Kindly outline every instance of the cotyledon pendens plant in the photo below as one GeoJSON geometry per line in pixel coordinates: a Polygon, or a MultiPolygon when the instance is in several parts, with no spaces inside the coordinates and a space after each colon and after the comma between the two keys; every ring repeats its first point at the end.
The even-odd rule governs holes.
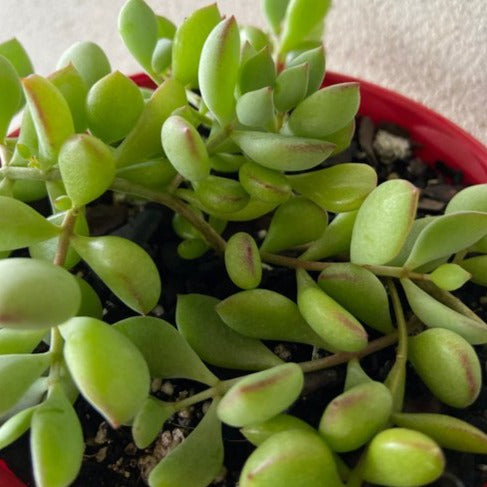
{"type": "Polygon", "coordinates": [[[481,388],[481,364],[473,346],[487,343],[487,325],[451,293],[469,280],[487,286],[487,184],[473,185],[456,194],[441,216],[415,218],[419,191],[407,180],[391,180],[379,185],[373,168],[352,162],[327,167],[326,158],[345,150],[352,136],[359,103],[359,84],[347,83],[321,88],[326,61],[321,41],[329,0],[263,0],[271,35],[221,16],[215,3],[195,11],[178,27],[153,11],[143,0],[128,0],[119,14],[119,32],[127,48],[156,84],[156,89],[140,89],[129,78],[111,68],[105,53],[93,42],[80,42],[63,53],[55,72],[45,78],[32,73],[31,61],[16,39],[0,43],[0,418],[0,449],[29,431],[34,475],[38,487],[67,487],[77,477],[84,454],[83,431],[72,404],[80,394],[115,428],[129,425],[138,448],[150,446],[172,414],[201,402],[212,401],[203,418],[191,434],[155,466],[148,478],[149,486],[205,487],[221,471],[224,461],[221,422],[238,428],[257,447],[243,466],[239,487],[322,486],[360,486],[364,481],[387,486],[421,486],[436,480],[446,467],[442,448],[487,454],[487,435],[473,426],[450,415],[403,411],[408,361],[437,400],[456,409],[473,404],[481,388]],[[230,279],[242,290],[221,301],[205,294],[180,295],[176,311],[176,326],[150,315],[160,298],[161,282],[157,267],[146,251],[132,241],[116,236],[90,236],[84,207],[108,192],[130,200],[156,202],[174,211],[173,228],[182,239],[177,252],[182,259],[195,259],[210,251],[222,256],[230,279]],[[318,426],[285,413],[302,392],[305,374],[347,363],[344,391],[326,403],[318,426]],[[111,325],[102,320],[102,304],[90,284],[77,273],[82,260],[135,315],[111,325]],[[176,402],[164,402],[149,393],[151,378],[188,379],[207,385],[201,392],[176,402]],[[328,352],[324,357],[300,363],[284,363],[261,340],[300,342],[328,352]],[[295,269],[297,284],[296,300],[260,286],[263,265],[295,269]],[[367,375],[359,363],[360,358],[396,344],[395,360],[383,384],[367,375]],[[232,229],[232,222],[252,221],[271,213],[263,238],[232,229]],[[47,198],[52,211],[44,216],[28,203],[47,198]],[[13,115],[23,110],[19,135],[8,135],[13,115]],[[217,368],[235,369],[234,379],[220,380],[217,368]],[[355,464],[345,463],[342,453],[359,451],[355,464]]]}

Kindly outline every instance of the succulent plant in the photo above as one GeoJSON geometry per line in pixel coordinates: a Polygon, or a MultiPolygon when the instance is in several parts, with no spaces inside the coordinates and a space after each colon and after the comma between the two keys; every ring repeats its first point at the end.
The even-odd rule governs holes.
{"type": "Polygon", "coordinates": [[[236,427],[257,447],[241,470],[241,487],[359,485],[365,480],[382,485],[421,486],[438,479],[446,465],[441,448],[486,453],[487,436],[472,425],[446,415],[404,410],[406,380],[414,368],[434,396],[447,405],[462,409],[477,399],[481,384],[480,362],[474,346],[487,343],[487,324],[450,292],[471,281],[487,286],[487,184],[468,187],[453,197],[443,216],[417,218],[418,189],[404,179],[379,183],[372,167],[351,162],[327,166],[327,158],[344,150],[351,140],[360,99],[359,84],[349,83],[321,88],[325,72],[325,56],[321,41],[329,0],[263,0],[263,8],[273,33],[238,24],[234,17],[222,18],[215,4],[196,10],[178,27],[154,12],[143,0],[128,0],[119,14],[119,31],[125,45],[153,81],[152,88],[140,88],[125,74],[114,72],[99,45],[81,42],[64,52],[53,75],[37,76],[24,49],[15,39],[0,44],[0,424],[0,448],[6,447],[30,429],[33,473],[38,487],[68,487],[78,475],[83,457],[83,434],[73,404],[79,394],[115,428],[130,426],[138,448],[150,446],[172,414],[210,399],[211,403],[195,431],[156,465],[148,477],[149,486],[205,487],[219,474],[225,461],[221,423],[236,427]],[[116,198],[137,209],[151,202],[170,208],[180,259],[191,260],[211,253],[219,256],[238,292],[224,298],[192,293],[178,296],[174,325],[152,314],[165,287],[157,263],[139,244],[117,235],[90,235],[85,210],[99,198],[116,198]],[[344,391],[322,404],[320,424],[312,424],[285,413],[303,392],[306,374],[348,363],[344,391]],[[149,392],[153,378],[193,380],[201,384],[200,392],[175,402],[162,401],[149,392]],[[103,304],[83,273],[89,268],[127,309],[127,318],[115,323],[103,322],[103,304]],[[396,358],[383,383],[367,376],[358,360],[397,343],[396,358]],[[325,357],[287,364],[268,347],[268,340],[293,342],[325,351],[325,357]],[[297,293],[293,297],[260,286],[268,265],[296,270],[297,293]],[[363,449],[358,463],[346,465],[340,453],[363,449]],[[20,133],[9,134],[10,120],[22,109],[20,133]]]}

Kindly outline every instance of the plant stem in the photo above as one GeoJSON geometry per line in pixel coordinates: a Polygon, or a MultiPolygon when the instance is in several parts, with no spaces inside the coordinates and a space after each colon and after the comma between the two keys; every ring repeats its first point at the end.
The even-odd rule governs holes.
{"type": "Polygon", "coordinates": [[[60,266],[64,264],[69,246],[69,241],[72,234],[78,213],[77,209],[72,209],[67,212],[62,225],[62,231],[59,237],[58,244],[54,260],[54,264],[60,266]]]}
{"type": "Polygon", "coordinates": [[[40,170],[40,169],[28,167],[21,167],[5,166],[0,169],[0,177],[4,178],[8,178],[18,180],[33,180],[48,181],[53,180],[60,179],[60,175],[58,169],[53,169],[49,171],[45,172],[40,170]]]}
{"type": "Polygon", "coordinates": [[[5,168],[3,167],[8,167],[11,157],[10,151],[8,149],[5,145],[0,143],[0,167],[5,168]]]}
{"type": "Polygon", "coordinates": [[[184,203],[178,198],[166,192],[156,191],[134,183],[116,177],[110,188],[111,190],[128,194],[150,200],[166,206],[179,214],[185,218],[196,228],[201,232],[208,244],[214,248],[218,252],[223,253],[226,246],[225,240],[202,218],[195,213],[188,205],[184,203]]]}

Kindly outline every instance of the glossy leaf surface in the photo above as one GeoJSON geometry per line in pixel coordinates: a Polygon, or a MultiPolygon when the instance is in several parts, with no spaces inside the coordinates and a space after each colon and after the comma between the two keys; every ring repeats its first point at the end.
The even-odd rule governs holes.
{"type": "Polygon", "coordinates": [[[164,423],[174,414],[173,404],[164,402],[151,396],[149,396],[135,417],[132,426],[132,433],[136,446],[141,449],[147,448],[156,438],[162,428],[164,423]]]}
{"type": "Polygon", "coordinates": [[[233,133],[232,138],[249,158],[267,168],[285,171],[299,171],[312,168],[316,166],[328,157],[334,149],[334,145],[324,141],[287,136],[278,134],[249,131],[237,131],[233,133]]]}
{"type": "Polygon", "coordinates": [[[358,264],[366,264],[379,265],[387,263],[399,253],[409,233],[415,217],[419,192],[412,184],[404,180],[393,180],[383,183],[370,193],[360,208],[354,226],[351,244],[351,262],[358,264]]]}
{"type": "Polygon", "coordinates": [[[359,361],[356,357],[348,361],[347,366],[344,388],[344,391],[347,391],[352,388],[359,385],[366,383],[372,382],[372,380],[366,373],[361,366],[359,361]]]}
{"type": "Polygon", "coordinates": [[[2,142],[7,133],[10,122],[12,118],[20,107],[22,96],[22,90],[18,74],[11,62],[0,53],[0,136],[0,140],[2,142]]]}
{"type": "Polygon", "coordinates": [[[248,194],[239,182],[232,179],[211,175],[200,181],[195,184],[195,193],[205,208],[224,214],[228,213],[230,214],[238,211],[244,208],[248,203],[250,198],[248,194]]]}
{"type": "Polygon", "coordinates": [[[79,288],[74,277],[66,270],[49,262],[25,258],[8,258],[0,261],[0,326],[22,329],[45,329],[59,324],[75,315],[79,307],[81,296],[79,288]]]}
{"type": "Polygon", "coordinates": [[[241,427],[265,421],[280,413],[290,406],[298,397],[304,385],[304,377],[301,368],[296,363],[287,363],[266,370],[249,375],[237,382],[224,396],[218,406],[218,416],[223,422],[232,426],[241,427]]]}
{"type": "Polygon", "coordinates": [[[19,330],[6,328],[2,328],[0,331],[0,354],[27,354],[32,352],[48,332],[48,330],[19,330]]]}
{"type": "Polygon", "coordinates": [[[11,444],[24,434],[30,427],[32,416],[36,407],[32,407],[23,410],[7,420],[0,427],[0,450],[11,444]]]}
{"type": "Polygon", "coordinates": [[[367,196],[377,186],[377,176],[375,171],[369,166],[363,164],[353,163],[343,163],[332,167],[298,175],[288,176],[288,180],[295,191],[299,192],[323,208],[336,213],[346,212],[354,210],[360,206],[367,196]]]}
{"type": "Polygon", "coordinates": [[[71,243],[73,247],[118,298],[131,308],[140,313],[145,314],[154,308],[159,298],[161,290],[161,284],[158,270],[149,255],[138,245],[126,239],[114,236],[94,237],[73,236],[71,243]]]}
{"type": "Polygon", "coordinates": [[[101,413],[114,428],[131,421],[143,404],[148,395],[150,386],[150,379],[149,370],[143,356],[136,346],[121,333],[107,324],[97,319],[85,317],[76,317],[66,322],[59,328],[65,340],[64,357],[69,370],[77,387],[90,404],[101,413]]]}
{"type": "Polygon", "coordinates": [[[463,260],[460,264],[464,269],[472,275],[472,282],[487,287],[487,255],[481,255],[463,260]]]}
{"type": "Polygon", "coordinates": [[[451,263],[447,263],[441,265],[430,274],[430,278],[432,282],[442,289],[450,291],[456,290],[465,284],[470,278],[472,275],[459,265],[451,263]]]}
{"type": "Polygon", "coordinates": [[[137,347],[144,357],[148,365],[152,377],[167,379],[172,378],[184,378],[199,381],[213,386],[218,380],[207,368],[178,331],[166,321],[156,318],[147,316],[145,317],[131,317],[118,322],[114,325],[115,329],[123,334],[137,347]]]}
{"type": "Polygon", "coordinates": [[[173,180],[177,173],[173,165],[165,158],[160,158],[145,162],[127,166],[117,171],[117,176],[132,182],[154,189],[161,189],[165,187],[173,180]]]}
{"type": "Polygon", "coordinates": [[[470,186],[465,188],[452,197],[445,209],[445,214],[448,214],[461,211],[476,211],[487,212],[487,183],[470,186]]]}
{"type": "Polygon", "coordinates": [[[176,321],[179,331],[201,358],[212,365],[243,370],[260,370],[280,364],[281,360],[275,355],[257,339],[247,337],[236,332],[226,325],[217,314],[215,308],[219,301],[213,297],[195,294],[179,295],[176,311],[176,321]]]}
{"type": "Polygon", "coordinates": [[[96,292],[90,284],[80,276],[75,276],[77,282],[79,286],[81,293],[81,303],[76,316],[86,316],[101,319],[103,314],[103,305],[100,298],[96,292]]]}
{"type": "Polygon", "coordinates": [[[242,289],[252,289],[257,287],[260,283],[262,276],[262,266],[259,251],[255,240],[248,234],[244,232],[238,232],[231,236],[226,245],[224,258],[226,270],[232,282],[242,289]]]}

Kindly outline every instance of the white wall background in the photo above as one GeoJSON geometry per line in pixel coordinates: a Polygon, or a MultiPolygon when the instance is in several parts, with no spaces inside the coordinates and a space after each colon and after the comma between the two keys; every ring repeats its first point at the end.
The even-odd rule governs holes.
{"type": "MultiPolygon", "coordinates": [[[[336,0],[327,20],[326,46],[328,52],[327,65],[328,69],[360,77],[397,91],[438,111],[487,144],[487,0],[336,0]]],[[[117,33],[117,14],[124,0],[0,0],[0,40],[16,36],[26,47],[39,73],[46,74],[52,71],[60,54],[75,41],[88,39],[99,43],[108,54],[114,68],[130,73],[137,71],[137,65],[131,61],[117,33]]],[[[221,13],[235,14],[240,23],[250,23],[260,26],[265,25],[259,0],[218,0],[221,13]]],[[[209,3],[213,0],[148,0],[149,4],[159,13],[178,23],[195,8],[209,3]]]]}

